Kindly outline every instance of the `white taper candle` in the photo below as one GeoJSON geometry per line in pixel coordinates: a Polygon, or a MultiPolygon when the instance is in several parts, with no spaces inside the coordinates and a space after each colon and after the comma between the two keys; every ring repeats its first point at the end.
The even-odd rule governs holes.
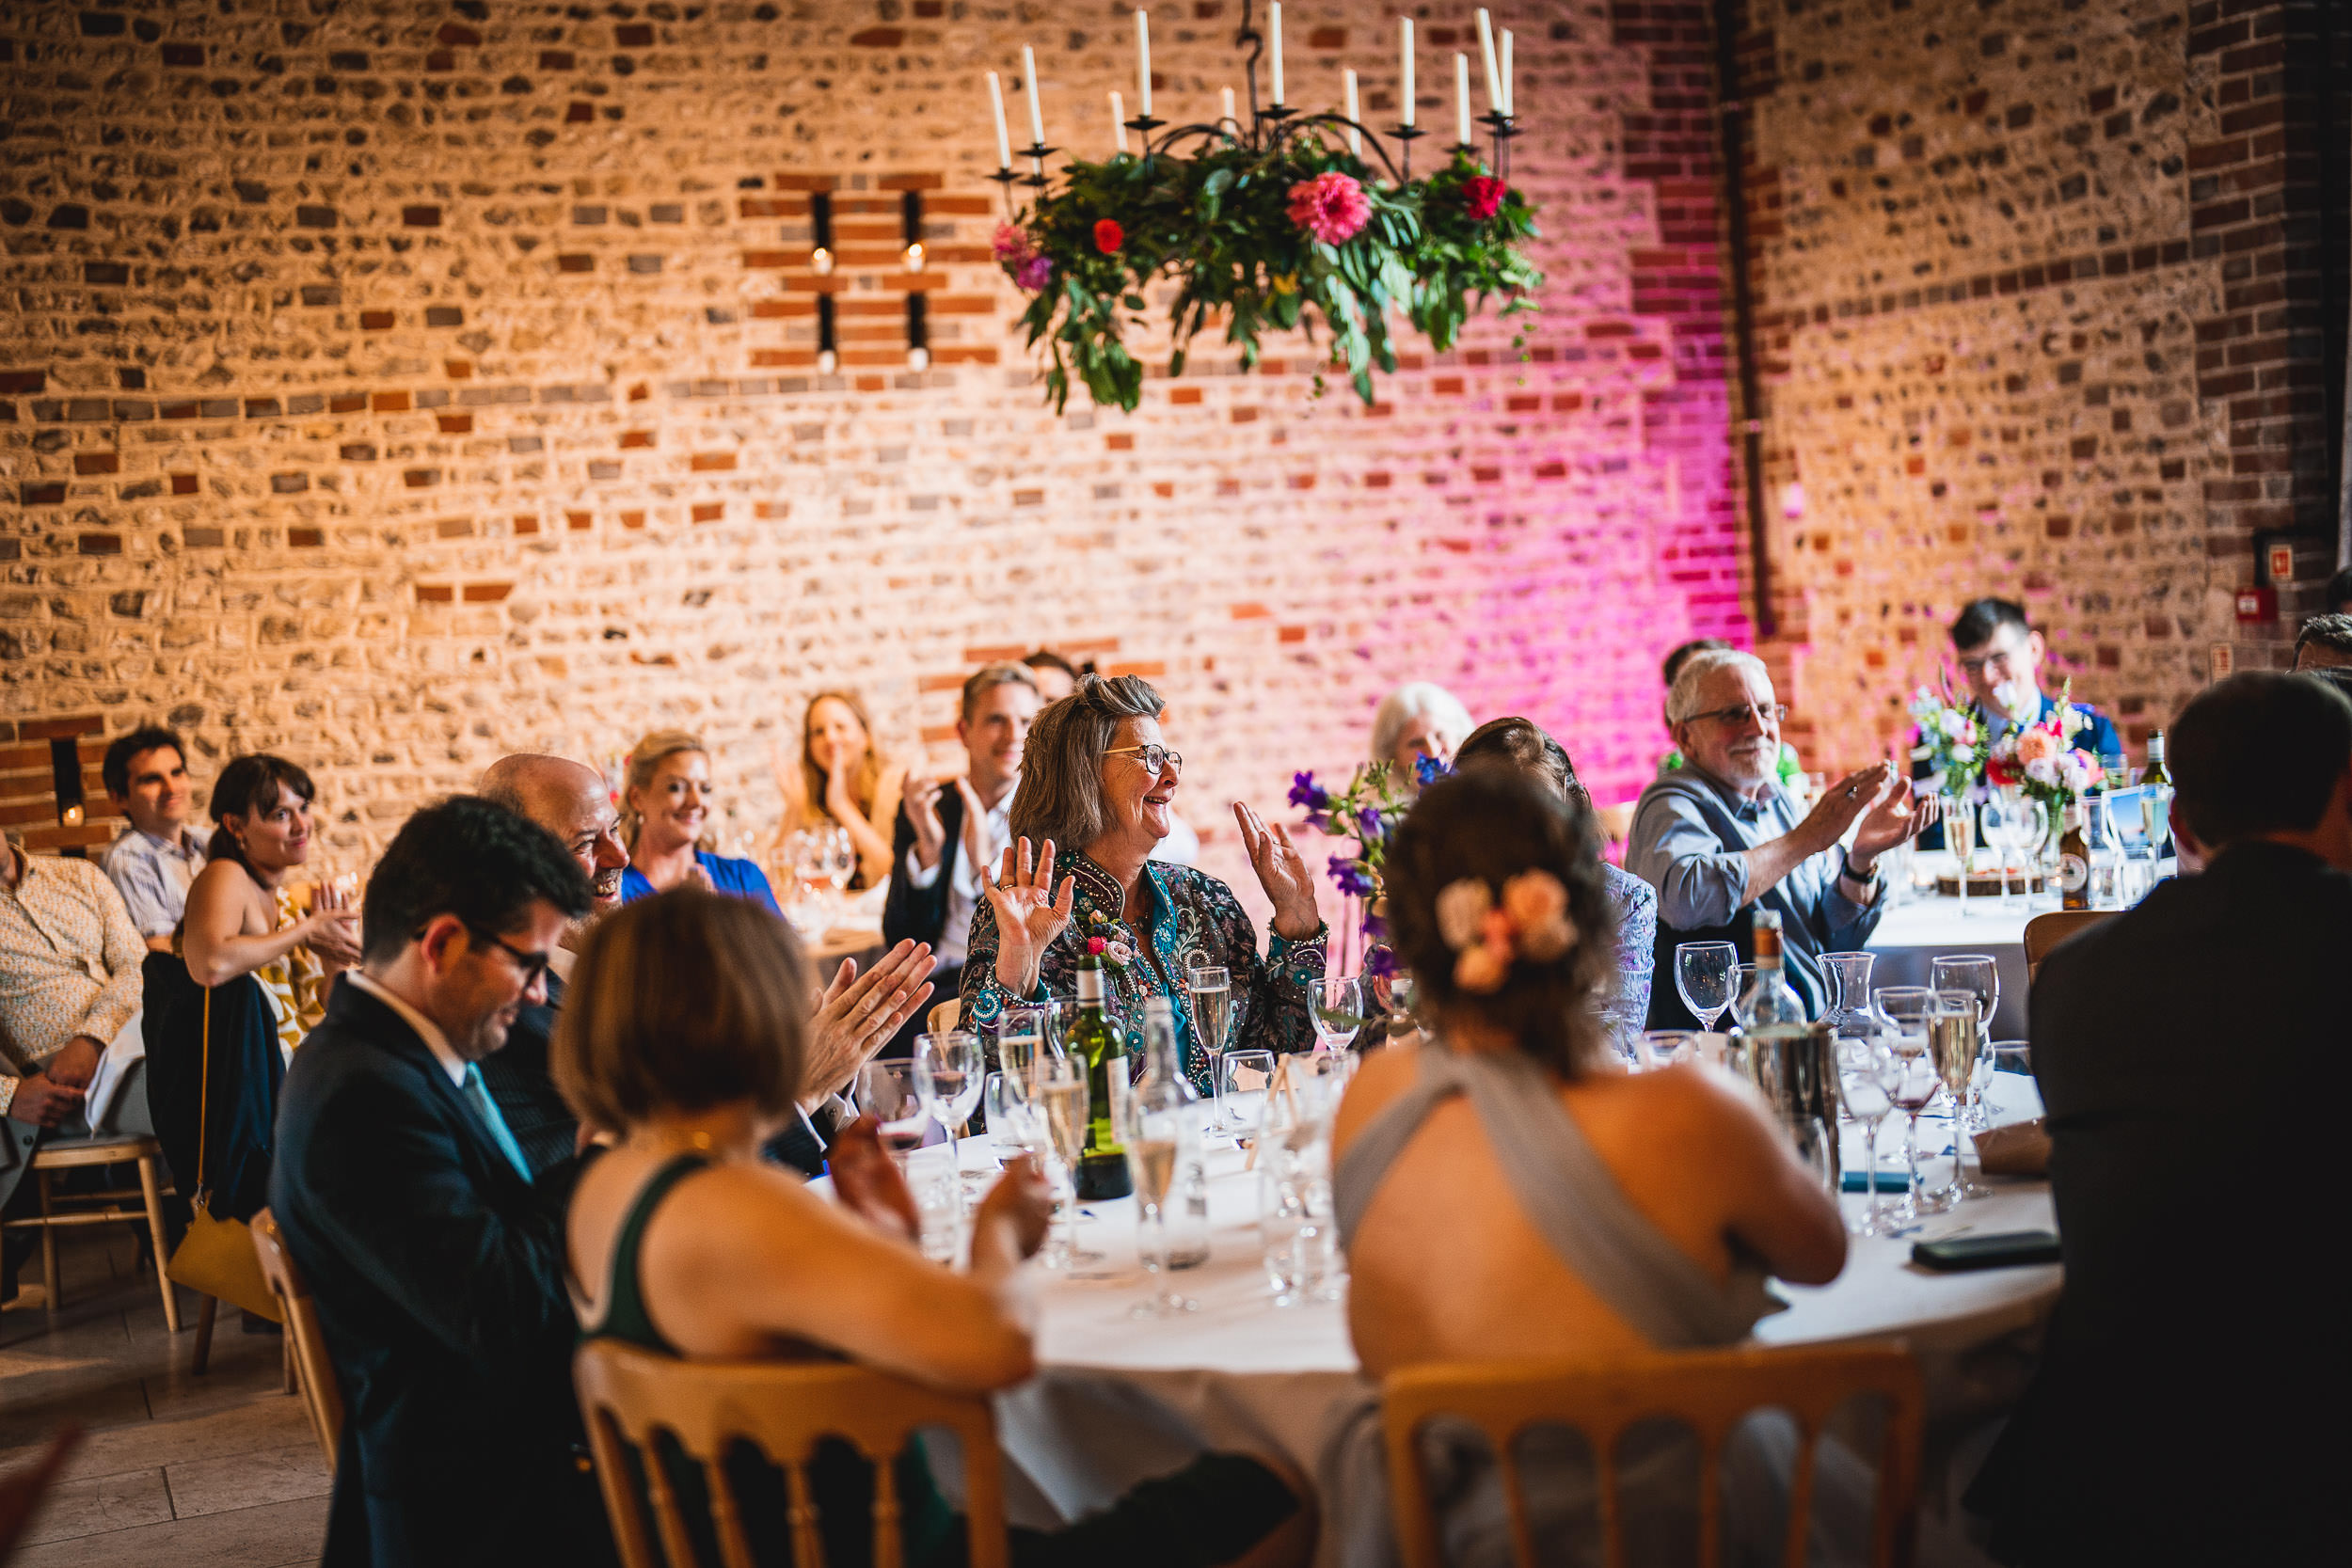
{"type": "Polygon", "coordinates": [[[1010,168],[1010,155],[1009,135],[999,74],[993,71],[986,74],[993,116],[993,126],[999,157],[999,169],[1010,168]]]}
{"type": "Polygon", "coordinates": [[[1232,88],[1227,87],[1222,90],[1222,114],[1219,126],[1230,134],[1237,133],[1238,127],[1235,110],[1235,94],[1232,88]]]}
{"type": "Polygon", "coordinates": [[[1120,155],[1129,151],[1122,96],[1117,89],[1109,91],[1110,114],[1114,131],[1116,150],[1120,155]]]}
{"type": "Polygon", "coordinates": [[[1513,33],[1506,28],[1502,34],[1501,46],[1501,57],[1502,99],[1500,112],[1507,118],[1514,115],[1515,90],[1513,43],[1513,33]]]}
{"type": "Polygon", "coordinates": [[[1147,11],[1138,8],[1135,12],[1137,40],[1138,62],[1138,86],[1140,104],[1140,118],[1149,119],[1152,116],[1152,77],[1147,11]]]}
{"type": "Polygon", "coordinates": [[[1269,7],[1271,43],[1271,79],[1273,106],[1279,108],[1283,105],[1285,98],[1281,20],[1281,8],[1279,0],[1273,0],[1269,7]]]}
{"type": "Polygon", "coordinates": [[[1476,10],[1476,21],[1481,47],[1485,79],[1491,111],[1501,113],[1502,98],[1500,87],[1496,47],[1488,11],[1482,7],[1476,10]]]}
{"type": "Polygon", "coordinates": [[[1351,123],[1346,133],[1346,140],[1352,156],[1361,157],[1361,133],[1356,128],[1360,122],[1358,72],[1352,69],[1344,69],[1343,73],[1345,110],[1346,118],[1351,123]]]}
{"type": "Polygon", "coordinates": [[[1033,135],[1033,146],[1044,146],[1038,78],[1033,49],[1025,44],[1023,49],[1025,74],[1027,91],[1029,115],[1033,135]]]}
{"type": "Polygon", "coordinates": [[[1471,119],[1468,55],[1461,53],[1455,53],[1455,80],[1457,103],[1457,146],[1471,146],[1471,119]]]}
{"type": "Polygon", "coordinates": [[[1404,17],[1400,19],[1400,44],[1402,124],[1409,129],[1415,124],[1415,68],[1414,24],[1411,18],[1404,17]]]}

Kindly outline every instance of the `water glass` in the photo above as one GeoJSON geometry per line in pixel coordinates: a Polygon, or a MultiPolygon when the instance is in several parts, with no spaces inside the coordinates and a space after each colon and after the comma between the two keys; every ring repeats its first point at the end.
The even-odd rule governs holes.
{"type": "Polygon", "coordinates": [[[1894,1107],[1892,1092],[1900,1086],[1902,1069],[1900,1060],[1879,1035],[1848,1036],[1836,1040],[1841,1102],[1847,1114],[1864,1129],[1865,1156],[1861,1164],[1867,1185],[1868,1198],[1862,1220],[1850,1226],[1852,1234],[1866,1236],[1881,1234],[1888,1227],[1877,1183],[1878,1136],[1882,1123],[1894,1107]]]}
{"type": "Polygon", "coordinates": [[[1851,951],[1822,954],[1820,961],[1831,987],[1832,1005],[1820,1021],[1830,1027],[1833,1035],[1840,1037],[1876,1034],[1877,1023],[1869,1015],[1869,983],[1876,955],[1866,952],[1851,951]]]}
{"type": "Polygon", "coordinates": [[[1927,1213],[1941,1212],[1949,1200],[1925,1192],[1918,1165],[1917,1125],[1920,1113],[1944,1090],[1930,1044],[1930,1022],[1936,1009],[1935,993],[1925,987],[1880,988],[1873,992],[1873,1006],[1888,1030],[1883,1040],[1898,1061],[1899,1071],[1891,1072],[1890,1099],[1895,1108],[1907,1114],[1905,1154],[1908,1176],[1906,1196],[1891,1210],[1890,1222],[1899,1227],[1927,1213]]]}
{"type": "Polygon", "coordinates": [[[925,1258],[952,1267],[960,1258],[963,1244],[963,1207],[961,1183],[952,1164],[938,1163],[934,1156],[910,1167],[907,1180],[918,1220],[918,1244],[925,1258]]]}
{"type": "Polygon", "coordinates": [[[1343,1052],[1354,1044],[1360,1031],[1371,1022],[1363,976],[1359,974],[1325,974],[1317,983],[1317,992],[1311,1012],[1320,1052],[1343,1052]]]}
{"type": "Polygon", "coordinates": [[[854,1101],[861,1114],[874,1116],[879,1125],[879,1137],[884,1148],[898,1158],[903,1174],[909,1153],[923,1144],[931,1125],[931,1117],[916,1081],[914,1062],[904,1058],[868,1061],[860,1068],[855,1084],[854,1101]]]}
{"type": "Polygon", "coordinates": [[[1223,1127],[1246,1144],[1254,1134],[1263,1113],[1268,1085],[1275,1070],[1275,1053],[1266,1050],[1228,1051],[1216,1066],[1216,1104],[1223,1127]]]}
{"type": "Polygon", "coordinates": [[[1260,1210],[1259,1227],[1263,1259],[1277,1307],[1292,1307],[1307,1302],[1321,1283],[1318,1267],[1322,1245],[1310,1179],[1296,1170],[1277,1168],[1287,1161],[1262,1164],[1259,1174],[1260,1210]]]}
{"type": "Polygon", "coordinates": [[[1652,1070],[1697,1059],[1697,1032],[1676,1030],[1645,1031],[1641,1038],[1640,1066],[1652,1070]]]}
{"type": "Polygon", "coordinates": [[[984,1088],[983,1106],[988,1131],[1002,1158],[1021,1153],[1035,1156],[1043,1165],[1053,1149],[1030,1083],[1004,1071],[989,1072],[984,1088]]]}
{"type": "Polygon", "coordinates": [[[1737,948],[1728,942],[1679,943],[1676,949],[1675,982],[1679,997],[1707,1031],[1713,1031],[1717,1021],[1737,1000],[1736,983],[1739,961],[1737,948]]]}
{"type": "Polygon", "coordinates": [[[913,1056],[917,1091],[931,1117],[947,1130],[956,1165],[961,1164],[960,1130],[980,1103],[985,1079],[985,1065],[977,1035],[968,1031],[918,1034],[913,1056]]]}
{"type": "Polygon", "coordinates": [[[2024,1091],[2015,1085],[2001,1085],[1996,1082],[2002,1074],[2032,1083],[2029,1041],[2020,1039],[1992,1040],[1987,1053],[1990,1065],[1982,1099],[1986,1102],[1987,1121],[2006,1108],[2000,1101],[2015,1102],[2014,1096],[2024,1091]]]}

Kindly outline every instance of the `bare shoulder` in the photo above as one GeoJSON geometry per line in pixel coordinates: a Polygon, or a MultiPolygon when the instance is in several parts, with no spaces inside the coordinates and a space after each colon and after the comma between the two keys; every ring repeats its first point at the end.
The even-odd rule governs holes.
{"type": "Polygon", "coordinates": [[[1435,1047],[1402,1042],[1365,1055],[1349,1084],[1334,1123],[1334,1145],[1344,1145],[1389,1102],[1411,1085],[1420,1071],[1420,1052],[1435,1047]]]}
{"type": "Polygon", "coordinates": [[[1759,1131],[1759,1111],[1753,1089],[1723,1069],[1696,1063],[1686,1063],[1613,1080],[1612,1091],[1642,1125],[1647,1137],[1659,1143],[1690,1143],[1716,1148],[1759,1131]]]}

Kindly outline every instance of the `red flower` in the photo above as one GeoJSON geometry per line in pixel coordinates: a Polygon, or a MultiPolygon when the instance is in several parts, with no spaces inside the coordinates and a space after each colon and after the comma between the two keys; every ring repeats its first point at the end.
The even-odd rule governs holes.
{"type": "Polygon", "coordinates": [[[1089,955],[1100,956],[1105,952],[1107,944],[1105,939],[1099,937],[1089,937],[1087,941],[1087,950],[1089,955]]]}
{"type": "Polygon", "coordinates": [[[1123,229],[1117,221],[1107,218],[1096,221],[1092,230],[1095,245],[1102,254],[1110,255],[1118,253],[1123,245],[1124,236],[1123,229]]]}
{"type": "Polygon", "coordinates": [[[1462,185],[1463,201],[1469,216],[1475,221],[1486,221],[1495,216],[1501,207],[1506,189],[1502,182],[1495,178],[1482,175],[1470,177],[1462,185]]]}

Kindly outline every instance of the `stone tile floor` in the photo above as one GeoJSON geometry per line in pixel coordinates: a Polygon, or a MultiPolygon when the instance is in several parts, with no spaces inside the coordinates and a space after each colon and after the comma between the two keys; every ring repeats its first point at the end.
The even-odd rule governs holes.
{"type": "Polygon", "coordinates": [[[191,1372],[198,1298],[181,1291],[182,1332],[167,1334],[152,1274],[134,1272],[136,1251],[130,1230],[107,1227],[67,1235],[60,1243],[65,1306],[52,1315],[35,1255],[17,1302],[0,1312],[0,1471],[11,1471],[34,1457],[56,1429],[71,1421],[85,1429],[85,1440],[30,1530],[11,1568],[99,1564],[122,1568],[285,1568],[317,1561],[324,1541],[330,1479],[298,1398],[283,1393],[279,1338],[242,1334],[234,1308],[222,1312],[205,1375],[191,1372]]]}

